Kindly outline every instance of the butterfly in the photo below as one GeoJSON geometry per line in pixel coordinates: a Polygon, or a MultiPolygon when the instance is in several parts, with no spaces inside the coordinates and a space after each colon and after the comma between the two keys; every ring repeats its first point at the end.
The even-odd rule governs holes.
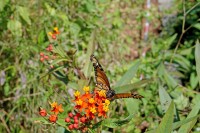
{"type": "Polygon", "coordinates": [[[123,98],[131,98],[140,99],[144,97],[140,95],[135,92],[129,93],[118,93],[117,95],[113,89],[111,89],[109,81],[101,65],[93,54],[92,56],[91,54],[90,59],[93,64],[94,69],[95,73],[96,87],[101,90],[101,89],[106,90],[106,98],[110,100],[118,99],[123,98]]]}

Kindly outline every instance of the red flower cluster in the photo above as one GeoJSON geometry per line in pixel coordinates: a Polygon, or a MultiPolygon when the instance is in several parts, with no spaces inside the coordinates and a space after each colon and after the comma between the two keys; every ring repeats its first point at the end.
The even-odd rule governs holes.
{"type": "MultiPolygon", "coordinates": [[[[53,123],[57,123],[56,122],[58,118],[58,114],[63,112],[64,110],[62,108],[62,104],[59,104],[58,106],[57,102],[52,102],[54,103],[50,103],[52,110],[51,108],[51,112],[54,112],[51,114],[47,116],[49,116],[48,120],[53,123]]],[[[40,108],[39,113],[42,117],[46,117],[47,115],[47,111],[44,109],[40,108]]]]}
{"type": "Polygon", "coordinates": [[[68,113],[68,117],[66,119],[65,117],[65,122],[70,124],[68,126],[69,130],[78,129],[76,130],[81,130],[83,132],[88,128],[85,127],[85,123],[89,121],[88,120],[87,117],[84,116],[79,113],[73,114],[72,112],[68,113]]]}

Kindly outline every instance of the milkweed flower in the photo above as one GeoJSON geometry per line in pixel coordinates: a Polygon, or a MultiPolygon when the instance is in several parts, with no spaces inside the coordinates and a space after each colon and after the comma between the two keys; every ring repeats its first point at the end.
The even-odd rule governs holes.
{"type": "Polygon", "coordinates": [[[54,27],[53,31],[52,32],[48,32],[48,35],[52,37],[52,39],[56,40],[54,39],[56,39],[58,34],[60,34],[60,32],[58,28],[59,27],[54,27]]]}
{"type": "Polygon", "coordinates": [[[74,105],[74,107],[72,111],[68,112],[68,116],[67,114],[66,118],[59,118],[59,114],[65,111],[63,110],[62,105],[63,104],[59,104],[56,102],[49,102],[49,103],[51,107],[50,114],[48,115],[47,114],[46,110],[40,110],[40,112],[39,112],[41,116],[48,116],[49,123],[50,122],[55,124],[58,119],[63,119],[64,122],[66,122],[66,127],[70,130],[78,130],[82,132],[87,132],[88,128],[91,127],[96,120],[100,120],[107,117],[107,115],[106,115],[109,110],[110,101],[107,99],[106,98],[106,91],[104,90],[95,90],[92,94],[90,91],[90,87],[87,86],[83,87],[83,93],[82,93],[79,91],[75,91],[74,94],[74,98],[72,101],[72,102],[74,105]]]}
{"type": "Polygon", "coordinates": [[[53,114],[49,116],[49,120],[50,122],[55,123],[56,122],[58,118],[56,114],[53,114]]]}

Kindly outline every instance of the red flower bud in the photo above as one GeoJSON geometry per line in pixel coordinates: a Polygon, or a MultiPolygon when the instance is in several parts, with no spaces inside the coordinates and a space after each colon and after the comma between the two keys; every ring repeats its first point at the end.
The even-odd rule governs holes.
{"type": "Polygon", "coordinates": [[[44,60],[43,56],[41,59],[40,57],[40,61],[43,62],[44,60]]]}
{"type": "Polygon", "coordinates": [[[40,56],[44,56],[44,52],[43,54],[41,51],[40,56]]]}
{"type": "Polygon", "coordinates": [[[56,40],[54,39],[56,39],[56,35],[54,34],[52,35],[52,39],[56,40]]]}
{"type": "Polygon", "coordinates": [[[74,123],[77,124],[78,124],[79,120],[78,119],[74,119],[74,123]]]}
{"type": "Polygon", "coordinates": [[[46,117],[47,113],[45,109],[40,109],[39,114],[44,117],[45,115],[46,117]]]}
{"type": "Polygon", "coordinates": [[[52,65],[50,65],[50,68],[53,69],[55,67],[52,65]]]}
{"type": "Polygon", "coordinates": [[[74,120],[77,119],[79,118],[76,116],[74,116],[74,120]]]}
{"type": "Polygon", "coordinates": [[[48,56],[44,56],[44,59],[48,59],[49,57],[48,56]]]}
{"type": "Polygon", "coordinates": [[[83,124],[84,123],[86,122],[86,118],[85,117],[81,117],[80,120],[83,124]]]}
{"type": "Polygon", "coordinates": [[[80,115],[82,114],[78,113],[76,115],[78,118],[82,116],[80,115]]]}
{"type": "Polygon", "coordinates": [[[72,118],[73,116],[72,112],[68,113],[68,116],[72,118]]]}
{"type": "Polygon", "coordinates": [[[78,124],[73,124],[73,126],[76,130],[78,128],[78,124]]]}
{"type": "Polygon", "coordinates": [[[49,121],[55,123],[56,122],[58,118],[57,115],[53,114],[49,117],[49,121]]]}
{"type": "Polygon", "coordinates": [[[70,118],[68,116],[66,119],[65,117],[65,122],[69,123],[70,122],[70,118]]]}
{"type": "Polygon", "coordinates": [[[69,130],[72,130],[74,127],[74,125],[72,124],[68,126],[69,130]]]}

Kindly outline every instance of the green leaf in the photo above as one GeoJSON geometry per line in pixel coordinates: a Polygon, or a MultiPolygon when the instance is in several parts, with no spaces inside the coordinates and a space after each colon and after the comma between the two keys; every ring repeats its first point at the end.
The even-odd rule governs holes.
{"type": "Polygon", "coordinates": [[[156,133],[171,133],[172,132],[173,118],[174,120],[173,114],[174,116],[174,105],[173,101],[172,101],[166,113],[161,122],[156,130],[156,133]]]}
{"type": "Polygon", "coordinates": [[[161,63],[158,69],[158,74],[161,78],[162,80],[164,78],[168,86],[173,88],[177,87],[178,83],[176,81],[169,73],[165,68],[163,64],[164,63],[161,63]]]}
{"type": "Polygon", "coordinates": [[[127,110],[129,114],[133,114],[139,111],[139,100],[138,99],[126,98],[128,99],[124,99],[127,110]]]}
{"type": "Polygon", "coordinates": [[[71,60],[64,58],[58,58],[54,60],[53,61],[51,64],[52,66],[53,64],[53,66],[58,64],[60,62],[73,62],[71,60]]]}
{"type": "Polygon", "coordinates": [[[81,29],[79,25],[76,23],[71,22],[70,25],[70,29],[69,29],[72,35],[76,37],[77,37],[81,29]]]}
{"type": "Polygon", "coordinates": [[[138,61],[123,75],[122,78],[116,83],[116,87],[124,85],[130,82],[135,75],[138,69],[141,62],[139,61],[138,61]]]}
{"type": "Polygon", "coordinates": [[[30,25],[31,25],[31,21],[29,17],[29,13],[28,8],[20,6],[18,6],[17,9],[20,15],[24,20],[26,22],[30,25]]]}
{"type": "MultiPolygon", "coordinates": [[[[161,105],[163,111],[166,112],[169,107],[172,100],[171,98],[165,89],[160,85],[159,88],[159,94],[161,105]]],[[[175,120],[178,120],[179,118],[178,114],[176,110],[175,105],[174,108],[175,120]]]]}
{"type": "Polygon", "coordinates": [[[197,86],[199,81],[197,76],[195,72],[192,72],[190,76],[190,85],[192,89],[195,89],[197,86]]]}
{"type": "Polygon", "coordinates": [[[56,10],[53,8],[47,3],[45,3],[45,6],[48,12],[51,16],[54,16],[56,14],[56,10]]]}
{"type": "Polygon", "coordinates": [[[196,42],[195,50],[195,54],[196,68],[197,74],[199,83],[200,85],[200,44],[198,39],[196,42]]]}
{"type": "Polygon", "coordinates": [[[7,96],[9,95],[10,90],[10,86],[8,82],[7,81],[4,87],[4,95],[7,96]]]}
{"type": "Polygon", "coordinates": [[[41,30],[41,31],[38,36],[38,44],[43,44],[45,40],[45,35],[46,35],[44,30],[41,30]]]}
{"type": "Polygon", "coordinates": [[[117,93],[121,93],[130,91],[134,89],[144,87],[149,84],[152,80],[153,79],[146,79],[148,80],[143,80],[135,83],[123,85],[122,86],[114,87],[114,89],[117,93]]]}
{"type": "Polygon", "coordinates": [[[120,121],[116,121],[116,119],[105,119],[103,122],[102,120],[102,125],[103,125],[110,128],[115,128],[123,125],[126,124],[131,121],[131,119],[135,116],[132,114],[130,115],[126,118],[125,119],[120,121]]]}
{"type": "Polygon", "coordinates": [[[200,117],[200,113],[199,115],[197,115],[193,117],[187,118],[181,121],[175,122],[173,125],[173,130],[174,130],[185,124],[194,120],[200,117]]]}
{"type": "Polygon", "coordinates": [[[8,28],[14,36],[22,36],[22,26],[20,22],[16,20],[9,20],[7,26],[8,28]]]}
{"type": "Polygon", "coordinates": [[[165,113],[169,107],[172,100],[171,98],[164,88],[160,85],[159,88],[159,95],[162,108],[162,109],[165,113]]]}
{"type": "MultiPolygon", "coordinates": [[[[182,125],[178,131],[178,133],[186,133],[190,132],[193,127],[197,121],[197,118],[194,119],[190,122],[186,124],[182,125]]],[[[187,119],[192,118],[190,117],[194,117],[199,113],[200,109],[200,104],[199,100],[198,101],[194,107],[193,106],[192,110],[187,117],[187,119]]],[[[199,99],[199,96],[200,95],[196,95],[195,99],[199,99]]]]}
{"type": "Polygon", "coordinates": [[[4,8],[9,1],[10,0],[0,0],[0,11],[3,11],[4,8]]]}
{"type": "Polygon", "coordinates": [[[167,45],[165,45],[165,49],[169,49],[170,45],[173,43],[177,36],[177,34],[174,34],[174,35],[167,39],[166,41],[167,45]]]}
{"type": "Polygon", "coordinates": [[[200,30],[200,23],[197,23],[192,26],[194,27],[199,30],[200,30]]]}
{"type": "Polygon", "coordinates": [[[92,64],[90,60],[90,56],[93,54],[94,50],[94,41],[95,31],[91,34],[90,39],[90,41],[88,47],[87,48],[86,61],[83,69],[84,73],[84,74],[87,78],[91,76],[92,66],[92,64]]]}
{"type": "Polygon", "coordinates": [[[70,131],[66,130],[66,128],[59,126],[56,131],[56,133],[72,133],[70,131]]]}

